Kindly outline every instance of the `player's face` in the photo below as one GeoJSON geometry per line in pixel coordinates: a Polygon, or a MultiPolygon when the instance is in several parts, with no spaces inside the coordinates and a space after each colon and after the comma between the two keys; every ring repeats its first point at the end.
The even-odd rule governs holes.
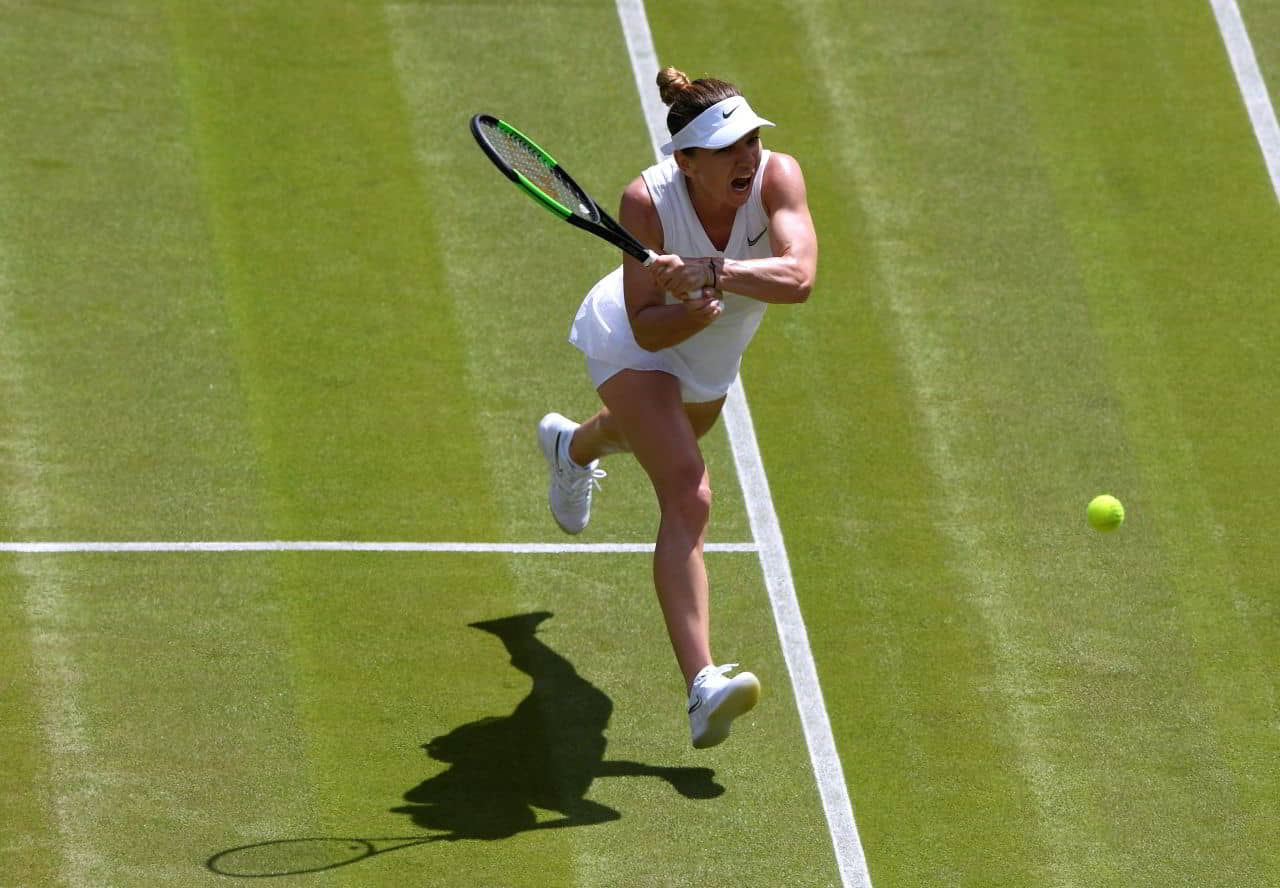
{"type": "Polygon", "coordinates": [[[759,166],[761,155],[761,146],[758,128],[748,133],[732,145],[719,149],[701,148],[691,152],[680,152],[679,162],[682,169],[693,182],[694,186],[716,202],[738,207],[745,204],[749,195],[752,181],[759,166]]]}

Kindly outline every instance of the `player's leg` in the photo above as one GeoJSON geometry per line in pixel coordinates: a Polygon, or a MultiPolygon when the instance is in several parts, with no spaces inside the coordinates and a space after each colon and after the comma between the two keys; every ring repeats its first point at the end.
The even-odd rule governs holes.
{"type": "MultiPolygon", "coordinates": [[[[603,406],[596,414],[579,425],[573,435],[569,450],[570,457],[579,465],[585,466],[596,460],[612,454],[630,452],[631,448],[613,415],[607,406],[603,406]]],[[[701,403],[685,403],[683,407],[695,435],[699,439],[713,427],[721,412],[725,398],[701,403]]]]}
{"type": "Polygon", "coordinates": [[[712,505],[709,477],[696,441],[711,426],[724,400],[698,405],[682,405],[679,382],[671,375],[655,372],[623,371],[600,386],[599,393],[620,433],[650,477],[659,502],[661,516],[653,564],[655,586],[672,646],[689,690],[689,713],[693,746],[700,748],[717,745],[727,737],[733,720],[756,705],[761,689],[756,677],[747,671],[727,678],[732,666],[714,666],[710,648],[709,586],[702,554],[712,505]]]}
{"type": "Polygon", "coordinates": [[[598,389],[611,423],[651,479],[661,513],[653,565],[656,591],[676,657],[688,687],[700,670],[711,663],[708,583],[702,553],[711,507],[711,486],[692,425],[684,409],[678,379],[663,372],[623,370],[604,382],[598,389]]]}
{"type": "Polygon", "coordinates": [[[707,571],[703,562],[703,547],[710,515],[710,480],[698,446],[698,440],[681,399],[680,383],[675,376],[655,371],[624,370],[600,384],[599,393],[608,412],[608,424],[617,430],[652,481],[660,514],[653,564],[654,583],[671,643],[687,687],[702,668],[710,663],[710,623],[707,571]]]}
{"type": "Polygon", "coordinates": [[[612,454],[629,452],[630,448],[615,419],[607,407],[602,407],[596,414],[579,425],[575,431],[569,449],[569,455],[578,465],[586,465],[593,461],[612,454]]]}

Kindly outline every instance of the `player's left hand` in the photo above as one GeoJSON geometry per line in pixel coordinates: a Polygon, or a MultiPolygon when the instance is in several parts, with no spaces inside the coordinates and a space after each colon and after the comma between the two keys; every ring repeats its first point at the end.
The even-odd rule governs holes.
{"type": "Polygon", "coordinates": [[[723,291],[710,287],[697,288],[691,292],[675,294],[680,300],[687,303],[693,301],[713,301],[719,303],[719,307],[723,308],[723,291]]]}

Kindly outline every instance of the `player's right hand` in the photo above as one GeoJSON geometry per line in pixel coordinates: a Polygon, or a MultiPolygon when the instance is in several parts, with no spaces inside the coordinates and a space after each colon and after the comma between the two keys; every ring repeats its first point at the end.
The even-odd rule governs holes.
{"type": "Polygon", "coordinates": [[[661,254],[656,257],[648,267],[648,271],[659,288],[674,293],[685,293],[695,291],[709,281],[707,260],[686,260],[681,256],[673,254],[661,254]]]}

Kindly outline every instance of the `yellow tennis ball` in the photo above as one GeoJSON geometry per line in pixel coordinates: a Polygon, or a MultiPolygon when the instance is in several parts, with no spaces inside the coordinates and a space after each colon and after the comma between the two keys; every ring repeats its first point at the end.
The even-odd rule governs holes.
{"type": "Polygon", "coordinates": [[[1111,531],[1120,526],[1124,520],[1125,514],[1124,508],[1121,502],[1113,496],[1104,494],[1096,497],[1090,502],[1087,508],[1087,517],[1089,522],[1097,531],[1111,531]]]}

